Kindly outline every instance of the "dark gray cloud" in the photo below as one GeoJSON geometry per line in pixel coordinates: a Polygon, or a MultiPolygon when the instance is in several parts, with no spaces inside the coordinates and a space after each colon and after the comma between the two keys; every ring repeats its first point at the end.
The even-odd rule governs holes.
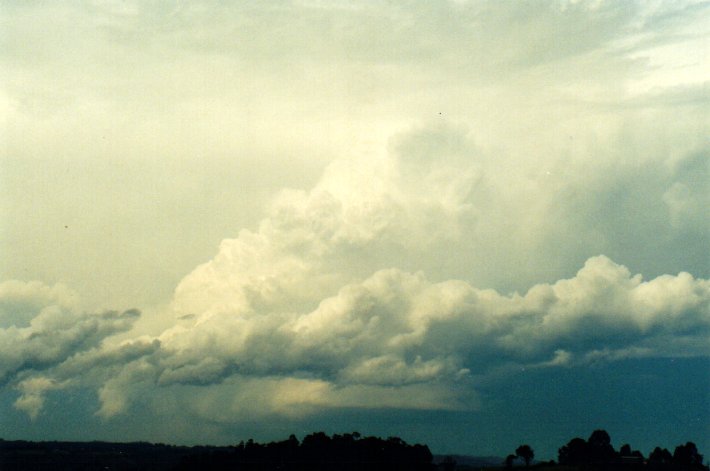
{"type": "Polygon", "coordinates": [[[74,309],[61,295],[73,296],[71,292],[60,287],[51,288],[39,283],[25,283],[11,281],[2,283],[0,295],[3,299],[3,327],[0,331],[2,342],[2,352],[0,352],[0,377],[4,383],[26,370],[41,371],[56,366],[75,354],[97,347],[105,338],[117,333],[128,331],[140,314],[134,309],[122,313],[111,311],[95,314],[83,313],[74,309]]]}

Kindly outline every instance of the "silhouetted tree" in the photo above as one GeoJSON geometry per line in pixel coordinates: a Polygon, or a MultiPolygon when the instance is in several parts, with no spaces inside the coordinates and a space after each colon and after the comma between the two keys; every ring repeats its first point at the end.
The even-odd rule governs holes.
{"type": "Polygon", "coordinates": [[[595,430],[590,436],[587,441],[588,445],[589,460],[593,463],[601,464],[613,462],[616,457],[616,453],[611,444],[611,440],[609,434],[604,430],[595,430]]]}
{"type": "Polygon", "coordinates": [[[264,444],[258,444],[253,439],[228,448],[209,449],[202,453],[186,456],[174,470],[185,471],[199,470],[206,471],[358,471],[365,469],[369,471],[431,471],[433,457],[428,447],[424,445],[409,445],[397,437],[391,437],[385,440],[375,437],[360,438],[358,433],[328,436],[322,431],[305,436],[301,443],[293,435],[286,440],[264,444]]]}
{"type": "Polygon", "coordinates": [[[581,438],[577,437],[569,441],[568,444],[562,447],[558,451],[558,462],[562,465],[576,466],[582,464],[588,463],[589,461],[588,442],[581,438]]]}
{"type": "Polygon", "coordinates": [[[672,455],[668,450],[664,448],[656,447],[649,456],[649,463],[656,465],[666,465],[671,463],[673,459],[672,455]]]}
{"type": "MultiPolygon", "coordinates": [[[[433,471],[431,451],[424,445],[409,445],[399,438],[362,437],[356,433],[328,436],[321,432],[305,437],[302,443],[293,435],[285,440],[261,444],[251,440],[227,447],[204,446],[186,447],[132,443],[125,444],[96,442],[87,443],[7,441],[0,439],[0,470],[68,471],[112,469],[118,471],[361,471],[433,471]]],[[[672,454],[666,449],[657,447],[650,453],[648,461],[644,462],[641,453],[624,444],[609,463],[599,463],[591,451],[608,450],[611,440],[605,431],[595,431],[587,441],[577,437],[559,449],[560,464],[570,466],[567,470],[582,471],[710,471],[703,463],[703,458],[693,441],[679,445],[672,454]]],[[[520,445],[514,454],[507,455],[504,465],[511,469],[519,456],[524,459],[526,445],[520,445]]],[[[452,458],[441,463],[446,467],[456,465],[452,458]]],[[[549,462],[543,469],[554,469],[554,462],[549,462]]]]}
{"type": "Polygon", "coordinates": [[[625,444],[619,449],[618,456],[622,458],[626,458],[627,463],[631,458],[639,462],[643,462],[643,454],[638,450],[633,450],[629,444],[625,444]]]}
{"type": "Polygon", "coordinates": [[[579,437],[573,439],[558,450],[558,456],[559,464],[569,466],[578,466],[582,469],[600,470],[615,469],[623,470],[676,471],[710,470],[708,466],[703,465],[703,456],[699,453],[696,445],[692,442],[677,446],[673,454],[664,448],[656,447],[650,454],[648,460],[644,461],[643,455],[639,450],[634,450],[627,443],[621,446],[618,453],[612,448],[610,438],[607,432],[603,430],[595,430],[586,442],[579,437]]]}
{"type": "Polygon", "coordinates": [[[530,446],[526,444],[519,446],[516,450],[516,455],[525,461],[526,467],[529,466],[530,462],[534,457],[534,452],[530,446]]]}
{"type": "Polygon", "coordinates": [[[673,454],[672,460],[674,464],[691,468],[703,468],[703,455],[699,454],[696,445],[692,442],[687,442],[686,444],[677,446],[673,454]]]}

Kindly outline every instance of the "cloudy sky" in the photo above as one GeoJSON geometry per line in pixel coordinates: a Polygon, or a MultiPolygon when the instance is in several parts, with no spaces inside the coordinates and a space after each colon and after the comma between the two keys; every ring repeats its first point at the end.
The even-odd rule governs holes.
{"type": "Polygon", "coordinates": [[[2,1],[0,14],[0,437],[8,439],[143,440],[176,443],[232,443],[251,437],[266,441],[322,429],[329,433],[354,431],[428,443],[435,453],[507,454],[525,441],[547,459],[568,439],[605,427],[617,447],[626,441],[647,454],[656,444],[671,448],[690,439],[710,453],[710,98],[708,94],[710,3],[691,1],[500,1],[364,2],[307,0],[287,2],[154,2],[89,0],[60,2],[2,1]]]}

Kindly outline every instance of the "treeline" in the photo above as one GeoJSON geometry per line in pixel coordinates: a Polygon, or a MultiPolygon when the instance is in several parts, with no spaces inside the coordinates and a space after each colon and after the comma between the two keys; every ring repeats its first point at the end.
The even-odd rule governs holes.
{"type": "MultiPolygon", "coordinates": [[[[355,471],[448,471],[473,469],[470,463],[457,465],[455,459],[449,458],[436,465],[428,446],[418,444],[410,445],[399,438],[364,437],[355,432],[329,436],[321,431],[306,436],[300,441],[293,435],[285,440],[260,444],[251,439],[232,446],[200,446],[192,447],[145,443],[57,442],[0,441],[0,471],[89,471],[102,470],[125,471],[355,471]]],[[[603,430],[596,430],[586,439],[574,438],[558,450],[558,462],[535,462],[534,450],[527,444],[521,445],[498,468],[527,467],[541,471],[710,471],[694,443],[690,442],[676,446],[672,454],[668,449],[657,447],[646,456],[626,443],[617,450],[612,446],[609,434],[603,430]]]]}
{"type": "Polygon", "coordinates": [[[622,445],[618,451],[613,448],[609,434],[604,430],[595,430],[586,441],[581,438],[574,438],[558,450],[558,462],[563,465],[579,465],[598,468],[607,469],[613,465],[620,466],[630,469],[640,469],[652,471],[679,471],[706,470],[709,468],[703,465],[703,456],[699,453],[695,444],[691,442],[677,446],[672,454],[668,449],[657,447],[646,458],[639,450],[633,450],[629,444],[622,445]]]}
{"type": "Polygon", "coordinates": [[[374,437],[362,437],[357,433],[336,434],[331,437],[322,432],[306,435],[301,442],[293,434],[286,440],[262,444],[252,441],[242,442],[228,450],[216,450],[185,457],[176,469],[177,471],[206,470],[273,471],[354,471],[358,470],[379,471],[430,471],[435,468],[432,462],[433,457],[428,447],[420,444],[410,445],[395,436],[385,439],[374,437]]]}
{"type": "Polygon", "coordinates": [[[357,470],[378,471],[432,471],[435,467],[432,454],[426,445],[410,445],[395,436],[385,439],[374,437],[364,437],[356,433],[329,436],[322,432],[307,435],[301,442],[293,434],[286,440],[260,444],[251,439],[233,446],[178,446],[140,442],[130,443],[86,442],[56,442],[7,441],[0,439],[0,471],[190,471],[194,470],[207,471],[223,470],[238,471],[353,471],[357,470]]]}
{"type": "MultiPolygon", "coordinates": [[[[610,435],[604,430],[595,430],[587,440],[577,437],[558,449],[558,462],[539,463],[533,467],[541,470],[568,469],[596,471],[606,470],[631,471],[707,471],[709,468],[703,464],[703,455],[699,453],[697,447],[692,441],[677,446],[672,454],[668,449],[657,447],[646,458],[639,450],[635,450],[628,444],[622,445],[618,451],[612,446],[610,435]]],[[[516,449],[516,454],[508,455],[504,463],[506,468],[510,469],[521,461],[528,467],[534,456],[534,452],[529,445],[522,445],[516,449]]]]}
{"type": "Polygon", "coordinates": [[[74,442],[54,441],[36,442],[20,440],[10,441],[0,439],[0,471],[95,471],[99,470],[126,471],[168,471],[175,468],[183,457],[217,449],[217,447],[191,447],[149,443],[145,442],[117,443],[96,441],[88,442],[74,442]]]}

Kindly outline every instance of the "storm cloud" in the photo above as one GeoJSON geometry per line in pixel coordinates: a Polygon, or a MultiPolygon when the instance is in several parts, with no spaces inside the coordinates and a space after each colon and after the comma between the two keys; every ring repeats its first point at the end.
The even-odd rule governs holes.
{"type": "MultiPolygon", "coordinates": [[[[196,268],[179,283],[167,314],[175,324],[156,336],[110,342],[111,335],[128,330],[138,313],[79,315],[68,308],[62,288],[8,283],[5,290],[12,315],[30,324],[26,332],[12,325],[3,332],[24,342],[6,355],[6,370],[21,379],[17,386],[23,395],[16,405],[37,415],[42,391],[53,389],[90,370],[92,378],[77,381],[82,385],[105,381],[98,386],[102,415],[108,417],[126,411],[132,398],[179,386],[203,387],[198,413],[212,414],[229,391],[232,414],[303,415],[320,407],[461,408],[475,406],[475,378],[507,368],[567,367],[637,357],[707,356],[710,337],[710,282],[685,272],[646,280],[605,256],[591,256],[573,277],[534,285],[522,294],[481,288],[464,279],[431,280],[429,272],[440,275],[437,265],[462,264],[456,270],[476,272],[477,265],[464,262],[486,247],[479,228],[509,222],[514,214],[525,214],[530,200],[512,201],[509,215],[495,219],[487,205],[500,211],[508,194],[504,188],[494,189],[495,179],[460,130],[439,127],[397,139],[390,153],[366,166],[350,161],[334,162],[311,191],[285,191],[276,197],[269,214],[254,231],[242,230],[236,239],[224,239],[214,259],[196,268]],[[32,345],[50,345],[63,340],[47,354],[32,345]],[[94,373],[103,366],[114,371],[111,376],[94,373]],[[420,267],[417,272],[398,267],[420,267]]],[[[522,219],[520,228],[495,226],[499,244],[512,246],[530,230],[522,219]]],[[[676,184],[674,170],[654,175],[658,201],[676,184]]],[[[678,224],[672,208],[661,208],[668,228],[678,224]]],[[[608,197],[604,190],[586,195],[587,205],[608,197]]],[[[635,179],[629,175],[628,191],[633,199],[635,179]]],[[[543,227],[535,236],[538,241],[549,236],[543,227]]],[[[549,233],[558,230],[552,218],[549,233]]],[[[556,205],[576,204],[574,199],[556,205]]]]}
{"type": "Polygon", "coordinates": [[[1,198],[0,331],[0,406],[24,432],[51,423],[73,396],[77,422],[104,432],[123,423],[164,438],[175,430],[186,443],[205,436],[232,439],[243,424],[299,424],[352,410],[382,418],[400,411],[439,414],[494,410],[489,384],[525,371],[575,376],[598,367],[605,372],[626,361],[708,359],[710,340],[710,164],[706,3],[437,1],[424,4],[297,1],[276,4],[156,3],[96,1],[55,4],[3,3],[0,51],[1,198]]]}

